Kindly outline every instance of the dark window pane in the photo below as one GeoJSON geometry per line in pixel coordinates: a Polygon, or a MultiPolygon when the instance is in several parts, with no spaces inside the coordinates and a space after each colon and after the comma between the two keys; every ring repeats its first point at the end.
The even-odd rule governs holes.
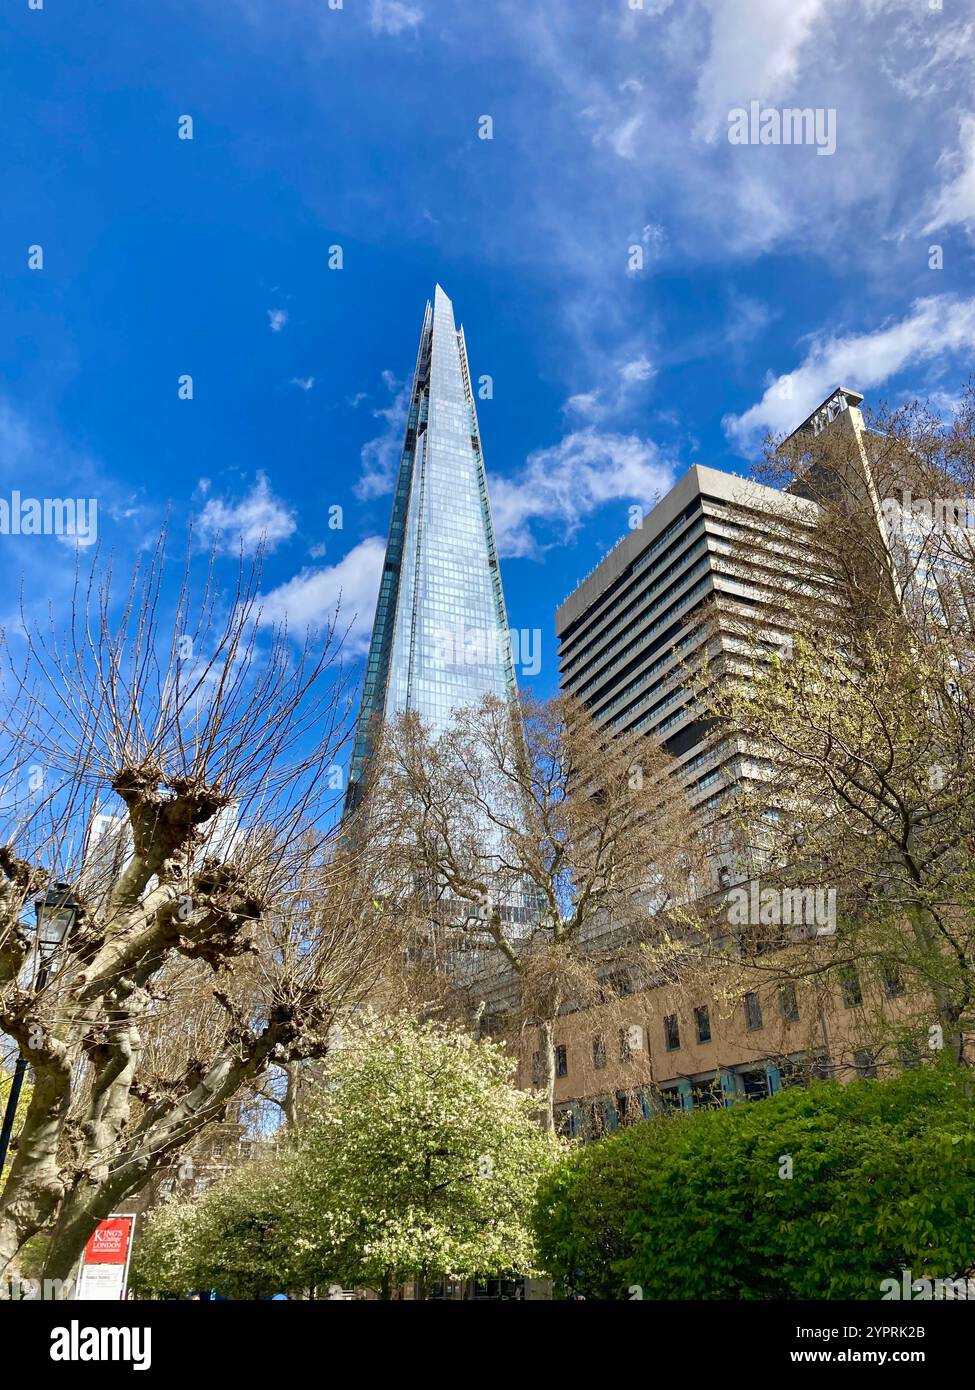
{"type": "Polygon", "coordinates": [[[779,997],[780,1009],[783,1020],[790,1023],[799,1021],[800,1015],[795,987],[791,985],[786,985],[780,990],[779,997]]]}
{"type": "Polygon", "coordinates": [[[842,973],[841,980],[841,989],[844,1006],[850,1008],[862,1005],[862,992],[858,974],[855,969],[849,968],[842,973]]]}
{"type": "Polygon", "coordinates": [[[762,1012],[758,994],[754,992],[748,992],[744,998],[746,1025],[749,1031],[760,1029],[763,1025],[762,1012]]]}
{"type": "Polygon", "coordinates": [[[877,1073],[876,1061],[872,1053],[866,1050],[857,1050],[854,1060],[858,1077],[864,1079],[876,1077],[877,1073]]]}

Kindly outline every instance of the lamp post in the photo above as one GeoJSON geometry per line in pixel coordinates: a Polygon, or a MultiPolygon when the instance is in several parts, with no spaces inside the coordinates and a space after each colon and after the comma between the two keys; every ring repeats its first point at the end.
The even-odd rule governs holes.
{"type": "MultiPolygon", "coordinates": [[[[43,989],[48,980],[55,955],[67,936],[77,916],[78,905],[73,896],[69,885],[57,883],[50,887],[44,897],[36,900],[34,905],[36,921],[36,947],[39,961],[35,989],[43,989]]],[[[20,1053],[17,1059],[7,1100],[0,1136],[0,1176],[3,1171],[27,1065],[27,1059],[20,1053]]]]}

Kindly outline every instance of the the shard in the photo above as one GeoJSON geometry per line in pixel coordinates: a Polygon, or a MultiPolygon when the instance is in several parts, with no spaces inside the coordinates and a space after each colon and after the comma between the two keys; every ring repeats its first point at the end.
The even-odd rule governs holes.
{"type": "Polygon", "coordinates": [[[376,719],[388,720],[405,711],[416,711],[436,731],[446,726],[454,709],[492,694],[507,699],[515,694],[514,673],[479,430],[463,330],[456,329],[452,303],[438,284],[432,306],[428,301],[424,317],[349,776],[345,809],[356,806],[370,752],[370,733],[376,719]]]}

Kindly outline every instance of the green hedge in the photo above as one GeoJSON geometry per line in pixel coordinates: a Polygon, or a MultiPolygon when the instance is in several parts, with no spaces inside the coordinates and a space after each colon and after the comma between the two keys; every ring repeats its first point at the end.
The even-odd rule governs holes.
{"type": "Polygon", "coordinates": [[[535,1216],[540,1260],[555,1280],[557,1294],[582,1293],[588,1298],[627,1299],[636,1285],[645,1299],[879,1299],[881,1281],[909,1268],[915,1277],[955,1277],[975,1267],[975,1113],[968,1070],[940,1065],[910,1071],[890,1080],[863,1081],[844,1086],[827,1081],[792,1089],[766,1101],[679,1116],[661,1115],[567,1156],[542,1183],[535,1216]]]}

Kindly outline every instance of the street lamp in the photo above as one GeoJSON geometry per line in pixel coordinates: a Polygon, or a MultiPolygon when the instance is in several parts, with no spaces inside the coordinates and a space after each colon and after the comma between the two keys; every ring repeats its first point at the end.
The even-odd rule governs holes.
{"type": "MultiPolygon", "coordinates": [[[[40,963],[37,975],[35,989],[44,989],[56,954],[70,932],[78,913],[78,905],[68,884],[54,883],[43,897],[36,900],[34,905],[36,921],[36,947],[40,963]]],[[[17,1057],[0,1133],[0,1176],[3,1171],[27,1065],[27,1059],[22,1054],[17,1057]]]]}
{"type": "Polygon", "coordinates": [[[57,883],[50,887],[44,897],[35,901],[36,930],[37,948],[40,959],[37,988],[43,988],[49,974],[54,957],[69,933],[78,914],[78,905],[73,896],[69,885],[57,883]]]}

